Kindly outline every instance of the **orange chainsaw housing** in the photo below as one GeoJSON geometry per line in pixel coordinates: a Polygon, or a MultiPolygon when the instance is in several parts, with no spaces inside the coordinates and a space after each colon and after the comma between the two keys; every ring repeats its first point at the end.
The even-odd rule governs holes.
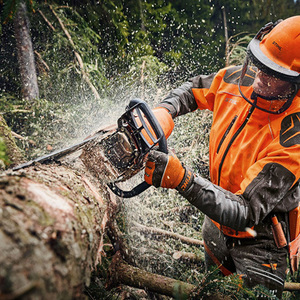
{"type": "MultiPolygon", "coordinates": [[[[167,139],[171,134],[174,128],[174,122],[171,115],[170,116],[169,111],[165,108],[161,107],[157,107],[152,110],[153,113],[161,127],[163,131],[166,138],[167,139]]],[[[149,136],[145,130],[143,129],[141,132],[147,141],[150,145],[154,142],[153,141],[149,136]]],[[[151,133],[155,138],[156,136],[151,126],[148,126],[149,129],[151,133]]],[[[137,122],[140,127],[141,123],[137,118],[137,122]]],[[[145,118],[146,123],[149,125],[147,120],[145,118]]]]}

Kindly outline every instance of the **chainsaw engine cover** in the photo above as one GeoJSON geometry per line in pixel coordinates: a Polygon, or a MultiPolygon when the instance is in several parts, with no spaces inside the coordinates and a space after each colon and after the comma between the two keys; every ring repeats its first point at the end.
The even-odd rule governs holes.
{"type": "Polygon", "coordinates": [[[118,119],[116,131],[108,135],[104,138],[95,140],[84,148],[82,152],[81,159],[85,166],[100,180],[108,181],[107,184],[111,191],[120,197],[126,198],[130,198],[138,195],[151,186],[144,181],[137,185],[129,191],[122,190],[117,184],[130,178],[139,172],[144,166],[147,155],[154,146],[160,151],[167,153],[167,144],[165,135],[158,121],[147,103],[139,99],[133,99],[130,102],[124,114],[118,119]]]}
{"type": "Polygon", "coordinates": [[[121,173],[131,170],[138,169],[141,167],[142,163],[140,156],[140,152],[137,146],[136,142],[134,138],[130,133],[127,128],[123,127],[118,130],[113,134],[102,141],[104,148],[104,153],[106,157],[115,168],[121,173]]]}

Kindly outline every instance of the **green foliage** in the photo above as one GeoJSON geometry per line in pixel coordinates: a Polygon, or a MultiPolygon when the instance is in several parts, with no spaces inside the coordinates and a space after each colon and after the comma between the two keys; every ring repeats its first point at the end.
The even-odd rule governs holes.
{"type": "MultiPolygon", "coordinates": [[[[299,291],[295,291],[291,292],[286,291],[284,292],[283,293],[282,299],[285,300],[298,300],[300,297],[300,293],[299,291]]],[[[298,281],[297,281],[298,283],[300,282],[298,281]]]]}
{"type": "Polygon", "coordinates": [[[214,269],[205,275],[200,283],[198,288],[191,297],[191,300],[205,299],[210,296],[217,295],[225,297],[228,296],[232,299],[243,299],[254,300],[260,298],[272,300],[277,299],[271,292],[262,286],[258,286],[252,289],[244,288],[241,278],[237,275],[232,275],[224,277],[225,276],[221,275],[218,269],[214,269]]]}
{"type": "Polygon", "coordinates": [[[231,40],[235,37],[233,37],[229,40],[228,47],[228,55],[226,59],[227,63],[227,65],[237,65],[242,64],[246,56],[246,49],[248,44],[252,38],[251,36],[247,35],[243,37],[238,39],[236,42],[232,43],[231,44],[231,40]]]}
{"type": "MultiPolygon", "coordinates": [[[[2,11],[0,17],[0,21],[5,24],[12,20],[17,10],[20,3],[24,2],[27,6],[30,12],[34,10],[34,2],[31,0],[4,0],[0,5],[2,4],[2,11]]],[[[1,33],[1,29],[0,31],[1,33]]]]}
{"type": "MultiPolygon", "coordinates": [[[[287,291],[283,293],[283,300],[296,300],[300,299],[300,291],[296,291],[290,292],[287,291]]],[[[297,270],[297,271],[292,274],[290,270],[287,273],[286,281],[289,282],[295,282],[299,283],[300,281],[300,269],[297,270]]]]}
{"type": "Polygon", "coordinates": [[[1,71],[0,75],[1,91],[2,96],[0,104],[1,111],[5,113],[10,127],[16,132],[26,138],[18,143],[26,150],[27,158],[43,154],[49,149],[56,149],[63,146],[69,145],[91,133],[99,120],[101,110],[106,110],[112,101],[105,97],[106,91],[105,87],[108,82],[105,75],[105,67],[98,49],[98,45],[101,39],[100,35],[90,28],[84,18],[72,7],[58,7],[54,5],[39,4],[38,9],[44,14],[36,13],[30,16],[32,37],[36,52],[36,58],[40,95],[41,99],[37,100],[33,107],[29,106],[27,102],[18,99],[18,93],[21,88],[17,77],[18,69],[13,35],[12,24],[8,24],[5,28],[6,34],[1,37],[3,41],[1,47],[0,56],[1,62],[0,67],[1,71]],[[100,102],[95,100],[90,88],[84,79],[83,73],[88,76],[102,98],[100,102]],[[59,17],[70,35],[73,45],[62,29],[54,13],[59,17]],[[76,59],[74,51],[78,53],[82,59],[83,66],[80,67],[76,59]],[[46,22],[53,24],[54,30],[46,22]],[[29,140],[33,140],[35,144],[29,143],[29,140]],[[13,91],[10,95],[7,91],[13,91]]]}
{"type": "MultiPolygon", "coordinates": [[[[0,50],[0,109],[14,131],[26,138],[18,143],[26,152],[29,158],[44,154],[48,146],[56,149],[75,143],[91,133],[99,123],[109,125],[108,116],[114,113],[119,117],[130,99],[137,96],[144,99],[153,106],[160,102],[169,89],[194,75],[216,71],[227,63],[238,64],[243,60],[246,45],[254,33],[267,22],[300,13],[300,5],[292,0],[261,1],[227,0],[176,1],[164,0],[112,0],[92,1],[88,0],[34,1],[35,14],[31,2],[27,0],[37,67],[41,99],[37,100],[33,108],[19,98],[20,86],[12,22],[3,23],[12,17],[20,0],[5,0],[1,6],[0,29],[1,37],[0,50]],[[83,69],[101,96],[101,100],[95,100],[74,55],[74,50],[82,57],[83,69]],[[229,41],[229,57],[226,56],[223,13],[226,13],[229,41]],[[72,45],[52,11],[57,14],[69,33],[74,45],[72,45]],[[34,147],[30,140],[36,142],[34,147]]],[[[136,258],[137,265],[151,271],[203,286],[197,292],[198,299],[210,293],[218,291],[225,295],[234,295],[237,299],[252,298],[263,290],[249,291],[239,287],[239,279],[235,276],[224,278],[215,272],[205,274],[203,265],[187,267],[171,257],[174,250],[192,251],[203,257],[203,248],[185,245],[173,239],[154,238],[132,231],[132,221],[173,231],[190,237],[201,238],[201,227],[204,216],[172,190],[152,190],[126,203],[120,224],[136,258]]],[[[176,120],[176,129],[168,142],[182,161],[197,173],[208,178],[208,143],[211,114],[206,111],[176,120]]],[[[101,281],[95,277],[95,283],[86,293],[106,299],[113,299],[112,294],[106,292],[101,281]]],[[[0,159],[8,163],[3,144],[0,139],[0,159]]],[[[107,267],[109,260],[104,260],[103,269],[107,267]]],[[[133,185],[137,182],[134,178],[133,185]]]]}
{"type": "MultiPolygon", "coordinates": [[[[96,21],[102,23],[102,16],[109,28],[108,32],[106,27],[102,29],[100,25],[100,30],[105,33],[106,32],[110,33],[115,38],[115,42],[117,47],[118,52],[118,56],[124,56],[124,48],[128,41],[128,37],[130,34],[130,30],[128,21],[127,17],[124,12],[124,9],[122,1],[104,0],[100,5],[100,9],[97,9],[97,12],[100,13],[100,20],[96,21]],[[104,11],[101,14],[100,10],[104,11]]],[[[96,25],[98,28],[97,24],[96,25]]]]}
{"type": "Polygon", "coordinates": [[[105,75],[105,69],[97,46],[102,38],[93,30],[89,26],[76,10],[69,7],[61,7],[44,5],[39,7],[47,19],[54,25],[55,31],[48,27],[41,15],[36,16],[31,22],[35,25],[34,40],[35,44],[43,61],[38,60],[40,69],[39,71],[40,89],[41,97],[55,101],[63,102],[74,101],[74,97],[85,95],[91,96],[91,92],[87,84],[83,79],[83,72],[85,72],[99,92],[104,92],[104,86],[107,82],[105,75]],[[71,37],[72,43],[63,30],[53,12],[55,12],[66,28],[71,37]],[[78,63],[74,51],[78,53],[82,59],[83,64],[82,68],[78,63]],[[38,33],[42,30],[46,30],[46,38],[38,33]]]}
{"type": "Polygon", "coordinates": [[[3,7],[1,17],[1,23],[6,23],[10,20],[12,19],[18,5],[21,1],[22,0],[6,0],[8,1],[3,1],[3,7]]]}
{"type": "Polygon", "coordinates": [[[147,56],[142,56],[135,59],[132,63],[128,72],[126,76],[129,80],[130,84],[135,87],[137,95],[141,98],[150,100],[151,96],[155,95],[159,86],[159,76],[165,72],[169,68],[156,57],[151,55],[145,55],[147,56]]]}

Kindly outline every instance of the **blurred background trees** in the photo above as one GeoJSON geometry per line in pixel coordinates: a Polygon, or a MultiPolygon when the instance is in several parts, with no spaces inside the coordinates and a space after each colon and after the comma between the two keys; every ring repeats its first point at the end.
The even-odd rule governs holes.
{"type": "Polygon", "coordinates": [[[154,0],[65,0],[61,1],[37,0],[1,0],[0,5],[0,110],[8,124],[16,133],[24,137],[18,141],[30,157],[76,138],[81,138],[104,120],[103,115],[114,115],[115,107],[122,112],[131,97],[140,97],[155,104],[164,96],[167,90],[196,74],[213,72],[231,63],[242,63],[245,47],[249,40],[265,23],[300,13],[300,0],[188,0],[184,1],[154,0]],[[22,38],[16,29],[21,17],[28,28],[27,40],[31,39],[31,48],[25,43],[22,49],[22,38]],[[31,65],[30,76],[23,70],[31,65]],[[27,51],[27,61],[19,58],[27,51]],[[29,137],[33,137],[35,144],[29,143],[29,137]],[[25,88],[32,90],[29,95],[25,88]],[[37,76],[34,76],[34,64],[37,76]],[[23,15],[19,14],[22,7],[23,15]],[[34,103],[27,100],[35,99],[34,103]]]}

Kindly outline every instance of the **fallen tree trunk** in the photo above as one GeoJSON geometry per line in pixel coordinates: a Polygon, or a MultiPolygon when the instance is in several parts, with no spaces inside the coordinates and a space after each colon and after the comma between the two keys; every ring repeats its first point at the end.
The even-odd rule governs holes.
{"type": "Polygon", "coordinates": [[[33,167],[26,170],[4,175],[0,177],[0,266],[0,299],[12,299],[29,294],[29,298],[48,299],[79,299],[84,298],[83,291],[85,285],[89,285],[91,274],[100,259],[105,224],[104,217],[107,210],[107,206],[101,195],[97,192],[97,185],[85,175],[77,173],[65,166],[50,165],[33,167]]]}
{"type": "MultiPolygon", "coordinates": [[[[101,183],[91,175],[83,162],[84,153],[81,149],[77,151],[63,158],[59,163],[45,164],[38,164],[16,171],[9,170],[0,175],[0,299],[14,299],[19,297],[27,299],[85,299],[84,288],[90,284],[91,273],[100,262],[103,251],[103,237],[111,209],[110,194],[107,190],[103,174],[101,183]]],[[[106,169],[105,177],[110,175],[106,169]]],[[[104,138],[100,135],[99,140],[104,138]]]]}
{"type": "MultiPolygon", "coordinates": [[[[119,251],[114,256],[110,266],[108,280],[106,286],[109,289],[119,285],[124,284],[129,286],[143,289],[178,299],[187,299],[194,296],[192,295],[197,292],[198,287],[192,284],[178,280],[145,271],[133,266],[132,266],[123,260],[119,251]]],[[[221,300],[232,299],[231,297],[221,294],[217,292],[205,296],[205,299],[221,300]]],[[[294,283],[286,282],[284,286],[284,291],[300,291],[300,283],[294,283]]]]}

